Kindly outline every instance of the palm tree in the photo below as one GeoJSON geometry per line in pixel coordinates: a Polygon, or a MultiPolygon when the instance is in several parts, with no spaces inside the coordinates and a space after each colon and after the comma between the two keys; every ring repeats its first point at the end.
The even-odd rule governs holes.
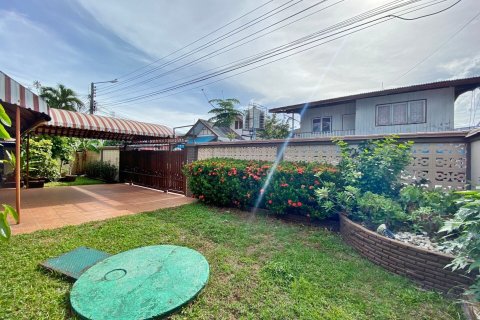
{"type": "Polygon", "coordinates": [[[240,104],[239,100],[232,98],[228,99],[213,99],[209,101],[213,108],[208,112],[216,115],[208,120],[211,121],[217,126],[228,127],[235,121],[236,117],[243,115],[241,111],[237,110],[235,107],[236,104],[240,104]]]}
{"type": "Polygon", "coordinates": [[[75,92],[71,89],[67,88],[62,84],[58,84],[57,88],[49,87],[42,87],[40,91],[40,96],[45,99],[49,107],[66,110],[75,111],[82,111],[84,104],[77,96],[75,92]]]}

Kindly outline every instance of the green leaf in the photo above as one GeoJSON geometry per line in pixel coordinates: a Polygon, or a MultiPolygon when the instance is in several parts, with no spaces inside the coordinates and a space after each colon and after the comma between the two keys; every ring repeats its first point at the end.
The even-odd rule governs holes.
{"type": "Polygon", "coordinates": [[[5,125],[0,124],[0,139],[9,139],[11,138],[9,133],[6,130],[4,126],[5,125]]]}
{"type": "Polygon", "coordinates": [[[4,212],[5,212],[7,216],[10,215],[14,218],[14,219],[18,224],[18,220],[19,218],[18,213],[12,206],[5,204],[3,204],[4,209],[5,208],[4,212]]]}
{"type": "Polygon", "coordinates": [[[7,220],[6,215],[4,212],[1,212],[0,215],[0,241],[7,241],[10,239],[11,235],[11,230],[7,220]]]}
{"type": "Polygon", "coordinates": [[[3,124],[7,126],[11,126],[11,121],[8,115],[5,111],[5,110],[1,104],[0,105],[0,120],[3,124]]]}

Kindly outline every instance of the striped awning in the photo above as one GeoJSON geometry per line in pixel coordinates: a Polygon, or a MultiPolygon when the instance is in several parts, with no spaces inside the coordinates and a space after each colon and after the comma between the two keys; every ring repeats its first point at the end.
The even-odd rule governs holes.
{"type": "Polygon", "coordinates": [[[11,78],[7,75],[0,71],[0,100],[4,102],[19,106],[24,108],[33,110],[38,112],[43,113],[48,115],[48,110],[47,103],[40,97],[11,78]]]}
{"type": "Polygon", "coordinates": [[[100,139],[111,140],[134,141],[138,141],[159,140],[171,138],[174,136],[172,129],[162,125],[145,123],[143,122],[87,114],[59,109],[49,108],[49,112],[51,120],[35,129],[35,133],[41,134],[100,139]]]}

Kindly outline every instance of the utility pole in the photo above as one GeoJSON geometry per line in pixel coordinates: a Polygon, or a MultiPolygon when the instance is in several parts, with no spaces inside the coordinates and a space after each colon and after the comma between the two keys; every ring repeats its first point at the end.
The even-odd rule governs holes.
{"type": "Polygon", "coordinates": [[[95,108],[95,102],[94,98],[95,94],[95,89],[94,82],[91,83],[90,94],[90,103],[89,112],[90,114],[94,114],[95,108]]]}
{"type": "Polygon", "coordinates": [[[96,89],[95,84],[104,83],[115,83],[119,81],[117,79],[113,79],[115,80],[96,82],[91,82],[90,93],[90,98],[89,113],[93,115],[96,110],[96,103],[95,98],[96,92],[95,94],[96,89]]]}

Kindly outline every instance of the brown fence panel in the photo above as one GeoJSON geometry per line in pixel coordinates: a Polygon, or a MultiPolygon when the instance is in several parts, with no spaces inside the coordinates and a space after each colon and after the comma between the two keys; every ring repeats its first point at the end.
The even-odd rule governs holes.
{"type": "Polygon", "coordinates": [[[186,190],[186,179],[182,172],[182,168],[186,161],[186,151],[142,151],[134,150],[132,151],[120,151],[120,181],[162,190],[177,192],[185,194],[186,190]]]}

